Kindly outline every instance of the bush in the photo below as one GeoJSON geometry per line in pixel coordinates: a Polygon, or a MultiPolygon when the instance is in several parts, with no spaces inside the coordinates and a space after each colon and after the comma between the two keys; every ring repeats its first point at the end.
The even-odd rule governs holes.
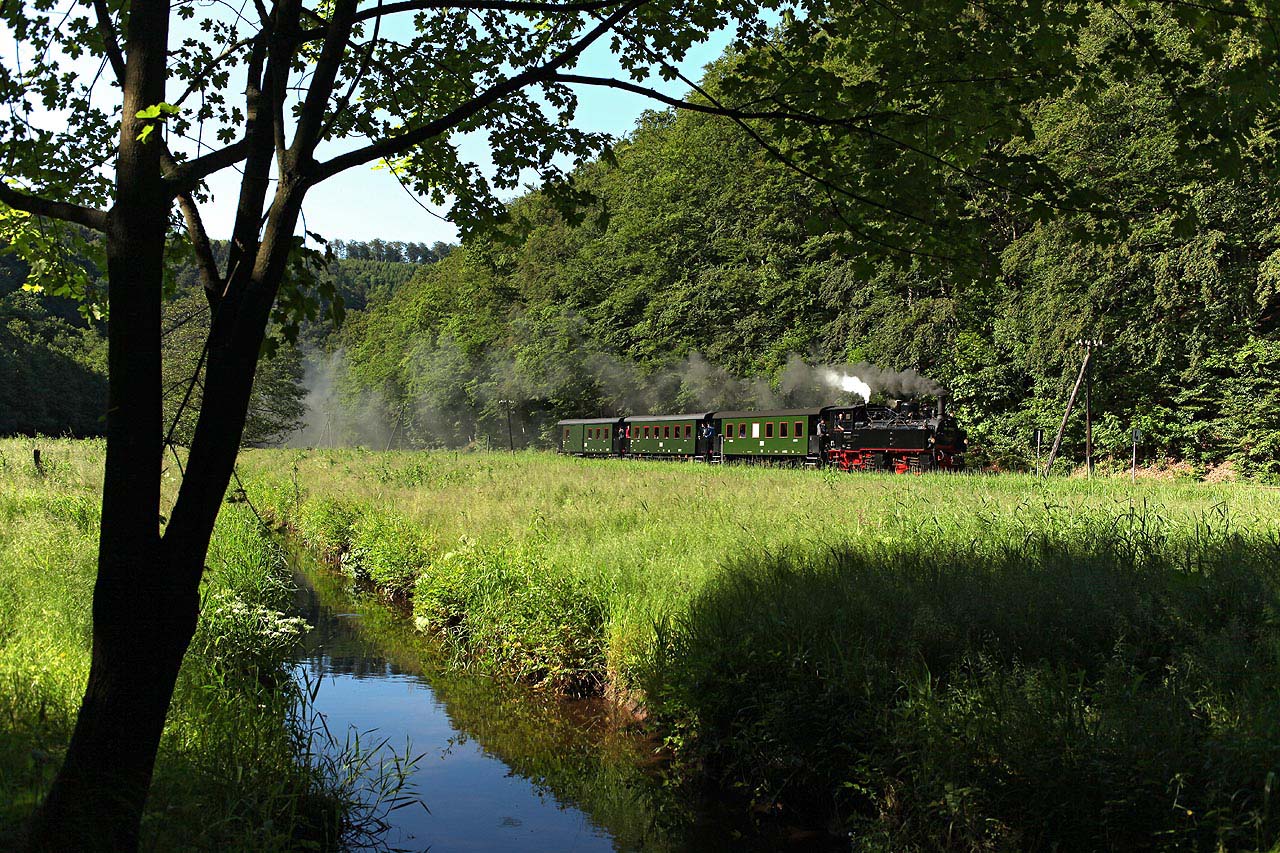
{"type": "Polygon", "coordinates": [[[356,506],[332,499],[318,498],[303,502],[293,519],[293,525],[304,543],[315,551],[320,558],[327,562],[337,562],[351,545],[356,523],[360,516],[359,510],[356,506]]]}
{"type": "Polygon", "coordinates": [[[440,631],[471,659],[493,672],[572,695],[596,694],[602,687],[605,659],[603,636],[608,606],[584,580],[530,552],[512,548],[481,548],[465,540],[460,547],[432,562],[414,587],[414,616],[419,629],[440,631]]]}
{"type": "Polygon", "coordinates": [[[418,575],[427,564],[431,550],[428,537],[419,527],[401,517],[369,510],[351,525],[350,549],[340,559],[343,570],[359,581],[372,583],[380,589],[396,597],[404,597],[411,590],[418,575]]]}

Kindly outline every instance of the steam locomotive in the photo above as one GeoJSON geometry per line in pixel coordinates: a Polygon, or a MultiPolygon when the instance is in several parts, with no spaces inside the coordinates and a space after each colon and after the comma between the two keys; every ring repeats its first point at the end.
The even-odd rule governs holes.
{"type": "Polygon", "coordinates": [[[559,452],[583,457],[682,458],[710,462],[769,460],[819,467],[831,466],[845,471],[889,471],[901,473],[962,468],[966,436],[940,400],[935,404],[901,400],[888,405],[860,405],[764,411],[736,411],[559,420],[557,424],[559,452]]]}

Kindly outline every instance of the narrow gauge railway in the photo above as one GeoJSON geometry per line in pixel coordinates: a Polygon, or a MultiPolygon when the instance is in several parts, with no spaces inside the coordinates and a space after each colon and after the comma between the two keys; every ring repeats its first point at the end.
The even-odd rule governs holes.
{"type": "Polygon", "coordinates": [[[833,467],[847,471],[891,471],[899,473],[960,469],[967,438],[941,400],[934,404],[902,400],[888,406],[862,405],[764,411],[736,411],[575,419],[558,421],[559,452],[584,457],[651,458],[684,459],[715,463],[735,461],[775,461],[815,467],[833,467]]]}

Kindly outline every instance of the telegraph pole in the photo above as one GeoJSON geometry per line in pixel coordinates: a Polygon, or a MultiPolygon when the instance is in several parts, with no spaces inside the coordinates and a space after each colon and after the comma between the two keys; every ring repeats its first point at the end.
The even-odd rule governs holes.
{"type": "Polygon", "coordinates": [[[1086,434],[1086,462],[1088,478],[1092,478],[1094,471],[1091,401],[1091,387],[1092,361],[1090,357],[1095,349],[1101,347],[1102,343],[1101,339],[1085,339],[1078,342],[1086,351],[1085,366],[1085,398],[1086,434]]]}
{"type": "Polygon", "coordinates": [[[511,417],[511,411],[514,401],[505,399],[498,402],[506,407],[506,413],[507,427],[509,442],[509,451],[514,453],[514,447],[511,417]]]}
{"type": "Polygon", "coordinates": [[[1049,474],[1058,454],[1072,410],[1082,384],[1086,384],[1086,455],[1090,473],[1092,475],[1092,442],[1090,400],[1091,382],[1086,382],[1090,377],[1090,370],[1093,351],[1102,345],[1101,339],[1085,339],[1076,342],[1086,350],[1077,379],[1069,397],[1060,426],[1051,449],[1044,471],[1045,477],[1049,474]]]}

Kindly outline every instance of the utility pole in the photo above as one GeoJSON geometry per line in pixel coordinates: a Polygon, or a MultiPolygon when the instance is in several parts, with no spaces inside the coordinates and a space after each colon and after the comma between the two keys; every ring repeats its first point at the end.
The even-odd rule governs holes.
{"type": "MultiPolygon", "coordinates": [[[[1044,471],[1045,477],[1049,474],[1058,454],[1068,421],[1069,417],[1082,384],[1085,384],[1089,374],[1091,359],[1094,349],[1102,345],[1101,339],[1084,339],[1076,342],[1086,350],[1078,376],[1067,403],[1061,423],[1050,452],[1044,471]]],[[[1092,473],[1092,447],[1091,418],[1089,394],[1090,389],[1086,388],[1086,455],[1090,473],[1092,473]]]]}
{"type": "Polygon", "coordinates": [[[1091,389],[1092,361],[1089,357],[1095,349],[1102,345],[1102,341],[1098,339],[1087,339],[1077,342],[1086,349],[1086,355],[1085,364],[1088,366],[1085,373],[1085,387],[1086,399],[1085,404],[1086,426],[1086,462],[1088,478],[1092,478],[1094,471],[1091,400],[1091,389]]]}
{"type": "Polygon", "coordinates": [[[1138,445],[1142,437],[1141,429],[1134,427],[1131,432],[1132,444],[1132,457],[1131,482],[1136,485],[1136,469],[1138,445]]]}
{"type": "Polygon", "coordinates": [[[505,399],[498,402],[506,407],[506,413],[507,427],[509,442],[509,451],[514,453],[514,446],[511,419],[511,412],[514,401],[505,399]]]}

